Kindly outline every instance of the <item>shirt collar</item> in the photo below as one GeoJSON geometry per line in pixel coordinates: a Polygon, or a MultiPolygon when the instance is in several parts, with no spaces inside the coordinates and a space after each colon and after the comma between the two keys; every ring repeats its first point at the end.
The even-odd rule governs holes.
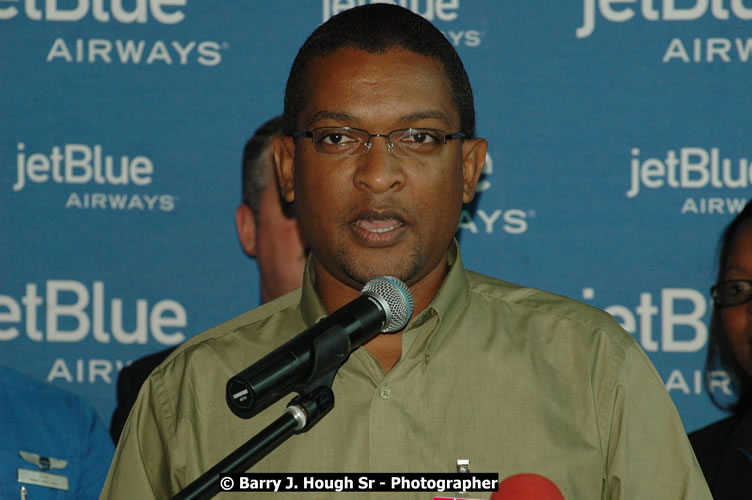
{"type": "MultiPolygon", "coordinates": [[[[439,346],[451,326],[458,318],[464,308],[469,295],[469,284],[464,268],[457,240],[453,239],[448,250],[448,261],[449,271],[440,289],[425,311],[417,316],[413,316],[408,324],[407,329],[422,324],[428,316],[435,314],[439,317],[439,327],[427,346],[426,359],[430,359],[439,346]]],[[[306,325],[311,325],[328,314],[314,288],[315,278],[312,257],[309,255],[304,274],[300,304],[300,312],[306,325]]]]}
{"type": "Polygon", "coordinates": [[[453,240],[448,251],[448,259],[449,271],[440,289],[424,313],[436,314],[439,320],[438,327],[427,345],[425,356],[425,362],[430,361],[451,328],[465,308],[466,303],[469,297],[470,287],[463,264],[457,241],[453,240]]]}
{"type": "Polygon", "coordinates": [[[315,274],[312,257],[309,253],[305,269],[301,293],[300,305],[299,306],[301,314],[305,324],[310,326],[328,314],[314,287],[315,283],[315,274]]]}

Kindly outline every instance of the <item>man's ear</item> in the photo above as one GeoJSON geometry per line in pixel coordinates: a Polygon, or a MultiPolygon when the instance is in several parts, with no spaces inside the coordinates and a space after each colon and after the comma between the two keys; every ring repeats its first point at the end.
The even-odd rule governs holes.
{"type": "Polygon", "coordinates": [[[472,201],[479,178],[482,172],[485,160],[488,144],[486,140],[482,138],[476,138],[474,139],[466,139],[463,143],[462,151],[463,157],[463,177],[464,181],[463,198],[463,203],[468,203],[472,201]]]}
{"type": "Polygon", "coordinates": [[[245,204],[241,204],[236,208],[235,217],[236,227],[240,243],[245,253],[252,257],[256,257],[256,228],[255,215],[252,209],[245,204]]]}
{"type": "Polygon", "coordinates": [[[273,138],[272,142],[273,150],[273,160],[281,195],[283,199],[289,203],[293,202],[295,198],[294,187],[294,165],[295,145],[294,138],[287,136],[278,136],[273,138]]]}

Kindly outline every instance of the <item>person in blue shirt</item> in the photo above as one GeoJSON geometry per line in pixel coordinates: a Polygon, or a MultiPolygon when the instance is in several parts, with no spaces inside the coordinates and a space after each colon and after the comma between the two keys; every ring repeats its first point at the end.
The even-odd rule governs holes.
{"type": "Polygon", "coordinates": [[[73,499],[82,500],[98,498],[114,453],[114,448],[106,428],[92,407],[77,395],[34,380],[0,365],[0,499],[73,499]]]}

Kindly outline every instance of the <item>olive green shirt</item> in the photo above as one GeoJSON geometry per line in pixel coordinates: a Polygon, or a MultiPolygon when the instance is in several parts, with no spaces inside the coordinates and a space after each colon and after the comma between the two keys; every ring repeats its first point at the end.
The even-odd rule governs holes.
{"type": "MultiPolygon", "coordinates": [[[[634,340],[608,314],[572,300],[465,271],[455,242],[450,249],[450,273],[429,307],[410,321],[403,334],[401,358],[388,375],[364,347],[356,350],[338,372],[334,381],[335,408],[308,432],[291,438],[253,467],[251,472],[456,472],[457,459],[469,459],[471,472],[495,472],[501,478],[528,471],[550,478],[568,499],[711,499],[708,490],[674,406],[653,366],[634,340]]],[[[179,348],[148,378],[128,419],[101,497],[106,498],[169,498],[283,414],[290,395],[248,421],[230,412],[224,397],[226,380],[327,314],[315,292],[310,262],[302,288],[194,337],[179,348]]],[[[373,498],[432,499],[434,494],[425,492],[380,494],[355,493],[253,493],[251,498],[373,498]]],[[[468,492],[463,497],[488,498],[490,493],[468,492]]],[[[219,494],[219,498],[242,498],[244,493],[219,494]]]]}

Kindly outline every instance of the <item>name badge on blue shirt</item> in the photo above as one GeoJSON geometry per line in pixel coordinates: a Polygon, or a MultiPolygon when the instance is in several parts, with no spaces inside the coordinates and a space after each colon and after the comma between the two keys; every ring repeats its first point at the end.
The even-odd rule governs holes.
{"type": "Polygon", "coordinates": [[[51,457],[45,457],[34,453],[23,451],[18,452],[25,461],[37,466],[41,470],[37,470],[22,468],[17,469],[18,475],[17,479],[19,483],[46,487],[65,491],[69,490],[68,477],[60,474],[53,474],[45,470],[64,469],[67,465],[67,461],[51,457]]]}
{"type": "Polygon", "coordinates": [[[18,471],[18,483],[27,484],[51,488],[68,491],[68,477],[61,475],[27,469],[19,468],[18,471]]]}

